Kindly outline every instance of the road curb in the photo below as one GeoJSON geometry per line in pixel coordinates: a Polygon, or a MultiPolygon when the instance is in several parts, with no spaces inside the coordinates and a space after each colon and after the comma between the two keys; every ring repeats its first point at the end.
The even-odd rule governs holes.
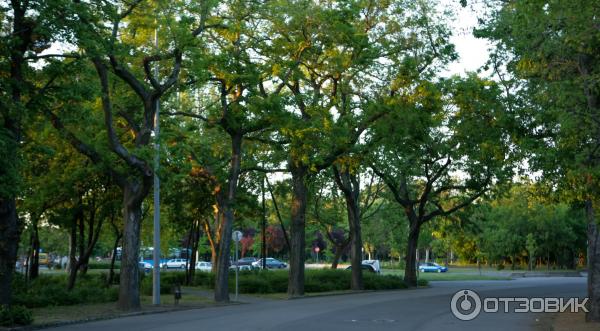
{"type": "Polygon", "coordinates": [[[584,276],[580,273],[582,272],[570,271],[572,272],[566,271],[568,272],[515,272],[511,273],[509,277],[514,278],[522,278],[543,277],[582,277],[584,276]]]}
{"type": "Polygon", "coordinates": [[[183,311],[206,308],[245,304],[241,302],[231,302],[227,303],[217,303],[210,305],[193,306],[179,307],[180,308],[172,307],[150,311],[141,311],[124,313],[113,315],[100,316],[74,320],[51,322],[47,323],[13,327],[0,327],[0,331],[23,331],[36,330],[54,327],[66,326],[67,325],[82,324],[92,322],[137,316],[183,311]]]}

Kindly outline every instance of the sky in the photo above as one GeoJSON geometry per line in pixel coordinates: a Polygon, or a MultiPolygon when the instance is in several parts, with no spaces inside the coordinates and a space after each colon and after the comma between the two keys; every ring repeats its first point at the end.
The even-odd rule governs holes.
{"type": "Polygon", "coordinates": [[[473,28],[477,26],[477,17],[471,6],[464,8],[460,5],[458,0],[440,0],[441,6],[452,8],[456,14],[455,18],[451,23],[450,29],[454,32],[451,41],[455,46],[455,48],[460,57],[458,61],[451,63],[448,67],[447,73],[441,75],[446,76],[456,74],[463,74],[468,71],[475,71],[479,68],[484,65],[488,58],[489,53],[487,49],[491,46],[486,40],[475,38],[472,33],[473,28]]]}

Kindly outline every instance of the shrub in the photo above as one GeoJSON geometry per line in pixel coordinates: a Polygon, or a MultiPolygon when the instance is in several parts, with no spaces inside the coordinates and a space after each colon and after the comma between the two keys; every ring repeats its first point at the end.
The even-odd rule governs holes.
{"type": "Polygon", "coordinates": [[[192,282],[194,286],[199,286],[212,289],[213,288],[214,288],[215,279],[215,275],[213,273],[209,272],[201,272],[197,271],[192,282]]]}
{"type": "Polygon", "coordinates": [[[23,306],[14,305],[7,307],[0,307],[0,326],[28,325],[33,322],[33,318],[31,312],[23,306]]]}
{"type": "Polygon", "coordinates": [[[79,276],[75,288],[70,291],[67,290],[67,275],[41,275],[27,284],[22,276],[16,276],[13,282],[13,302],[18,305],[22,305],[29,308],[63,305],[71,305],[83,303],[96,303],[117,301],[118,296],[118,289],[115,287],[106,287],[104,275],[93,275],[79,276]]]}
{"type": "Polygon", "coordinates": [[[305,274],[305,292],[321,292],[341,290],[345,290],[350,289],[351,283],[351,272],[349,271],[337,269],[324,269],[320,270],[307,270],[305,274]]]}
{"type": "Polygon", "coordinates": [[[392,275],[378,275],[371,273],[363,273],[364,288],[367,290],[379,290],[402,289],[407,288],[406,284],[401,277],[392,275]]]}
{"type": "Polygon", "coordinates": [[[504,270],[505,268],[504,264],[498,264],[496,268],[498,269],[496,270],[504,270]]]}
{"type": "MultiPolygon", "coordinates": [[[[286,293],[288,285],[288,270],[274,270],[264,271],[256,270],[240,272],[239,277],[239,287],[240,293],[286,293]]],[[[334,269],[324,269],[320,270],[305,270],[305,291],[312,293],[345,290],[349,290],[351,285],[351,272],[346,270],[334,269]]],[[[383,276],[365,272],[363,275],[365,289],[372,290],[402,289],[407,287],[402,278],[395,276],[383,276]]],[[[194,281],[194,285],[214,288],[214,275],[211,273],[198,273],[194,281]]],[[[230,274],[229,283],[230,289],[234,289],[235,283],[234,273],[230,274]]],[[[420,285],[427,285],[425,281],[420,285]]]]}
{"type": "MultiPolygon", "coordinates": [[[[104,269],[109,270],[110,268],[110,263],[104,262],[90,262],[88,265],[88,269],[104,269]]],[[[120,262],[115,262],[114,268],[115,270],[119,270],[120,268],[120,262]]]]}
{"type": "MultiPolygon", "coordinates": [[[[163,272],[160,276],[160,290],[161,294],[173,294],[173,287],[177,284],[181,286],[185,284],[185,273],[181,272],[163,272]]],[[[152,276],[147,276],[144,274],[142,274],[140,285],[140,290],[142,295],[152,295],[152,276]]]]}

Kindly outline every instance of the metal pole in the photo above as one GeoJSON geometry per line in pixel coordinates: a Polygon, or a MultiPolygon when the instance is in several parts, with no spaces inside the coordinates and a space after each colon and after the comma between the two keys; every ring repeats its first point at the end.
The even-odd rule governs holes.
{"type": "MultiPolygon", "coordinates": [[[[160,105],[159,100],[156,100],[156,110],[154,120],[154,143],[155,147],[154,164],[154,213],[153,228],[154,232],[153,245],[153,305],[160,305],[160,181],[158,176],[159,164],[159,151],[160,147],[159,140],[159,133],[160,129],[159,114],[160,105]]],[[[158,26],[155,30],[155,46],[158,51],[158,26]]],[[[158,77],[158,65],[155,65],[154,72],[155,77],[158,77]]]]}
{"type": "Polygon", "coordinates": [[[262,246],[261,259],[262,257],[261,266],[264,271],[266,268],[266,212],[265,191],[265,184],[266,174],[263,178],[262,185],[262,209],[263,214],[262,223],[262,246]]]}
{"type": "Polygon", "coordinates": [[[239,285],[238,278],[238,271],[239,267],[238,262],[238,240],[236,240],[235,243],[235,259],[236,263],[235,274],[236,279],[235,286],[235,301],[238,301],[238,283],[239,285]]]}

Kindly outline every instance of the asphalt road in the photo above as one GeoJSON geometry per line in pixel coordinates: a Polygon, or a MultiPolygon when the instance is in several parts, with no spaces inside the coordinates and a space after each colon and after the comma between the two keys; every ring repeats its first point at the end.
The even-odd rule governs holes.
{"type": "Polygon", "coordinates": [[[461,321],[452,315],[450,307],[451,298],[458,290],[467,289],[476,291],[482,298],[489,297],[584,297],[586,293],[586,278],[582,277],[550,278],[526,278],[508,281],[462,281],[432,282],[430,288],[305,298],[293,300],[277,300],[158,314],[137,316],[60,327],[59,330],[83,330],[87,331],[104,330],[116,331],[155,330],[175,331],[190,330],[282,330],[286,331],[349,330],[531,330],[539,326],[540,313],[482,313],[476,318],[470,321],[461,321]]]}

